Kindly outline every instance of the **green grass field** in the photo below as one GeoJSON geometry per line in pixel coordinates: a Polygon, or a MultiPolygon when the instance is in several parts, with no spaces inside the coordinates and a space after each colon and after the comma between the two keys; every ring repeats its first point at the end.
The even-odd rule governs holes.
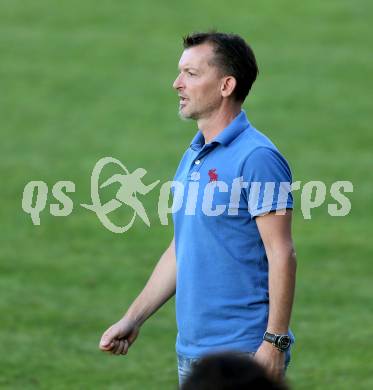
{"type": "Polygon", "coordinates": [[[163,182],[172,178],[179,159],[196,131],[195,123],[180,121],[177,114],[177,98],[171,87],[181,51],[181,36],[188,32],[212,28],[241,34],[253,45],[260,67],[260,76],[245,107],[252,123],[272,138],[290,162],[296,181],[322,180],[329,186],[336,180],[351,180],[354,185],[351,213],[345,217],[330,217],[327,211],[328,196],[324,205],[313,211],[311,220],[304,220],[299,209],[300,193],[294,193],[298,208],[295,212],[294,235],[298,258],[298,284],[292,324],[297,340],[288,374],[293,389],[373,389],[372,309],[373,242],[370,205],[373,197],[371,110],[373,55],[370,36],[373,7],[371,2],[341,0],[304,2],[278,1],[191,1],[181,4],[169,1],[67,1],[62,2],[2,0],[0,4],[0,153],[1,159],[0,234],[0,388],[8,389],[176,389],[177,377],[174,347],[176,331],[172,300],[145,324],[138,339],[126,357],[113,357],[100,352],[97,347],[102,331],[119,318],[142,288],[159,257],[172,237],[172,225],[162,227],[156,213],[157,190],[143,199],[152,224],[149,229],[138,219],[131,230],[121,236],[104,229],[95,215],[78,205],[90,202],[90,174],[95,163],[103,156],[118,157],[131,172],[138,167],[147,168],[146,184],[158,179],[163,182]],[[58,180],[75,181],[74,210],[69,217],[52,217],[47,207],[41,214],[41,225],[36,228],[21,207],[22,191],[29,180],[44,180],[51,187],[58,180]]]}

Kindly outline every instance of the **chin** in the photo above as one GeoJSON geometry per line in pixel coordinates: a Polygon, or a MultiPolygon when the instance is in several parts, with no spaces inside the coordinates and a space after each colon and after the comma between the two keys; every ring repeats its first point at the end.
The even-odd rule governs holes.
{"type": "Polygon", "coordinates": [[[179,114],[182,118],[186,120],[189,119],[194,120],[198,120],[200,118],[200,114],[197,112],[195,112],[179,110],[179,114]]]}
{"type": "Polygon", "coordinates": [[[179,116],[183,119],[187,120],[188,119],[192,119],[192,117],[189,112],[185,110],[185,106],[184,108],[180,108],[179,111],[179,116]]]}
{"type": "Polygon", "coordinates": [[[181,119],[185,121],[190,120],[188,119],[192,119],[190,117],[185,115],[182,111],[179,110],[179,114],[178,112],[180,119],[181,119]]]}

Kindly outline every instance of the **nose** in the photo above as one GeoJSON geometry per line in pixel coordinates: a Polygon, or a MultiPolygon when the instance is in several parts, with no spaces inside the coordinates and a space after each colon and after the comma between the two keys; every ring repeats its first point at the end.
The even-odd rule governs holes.
{"type": "Polygon", "coordinates": [[[173,84],[173,88],[177,90],[183,87],[182,77],[181,76],[183,75],[179,74],[175,80],[173,84]]]}

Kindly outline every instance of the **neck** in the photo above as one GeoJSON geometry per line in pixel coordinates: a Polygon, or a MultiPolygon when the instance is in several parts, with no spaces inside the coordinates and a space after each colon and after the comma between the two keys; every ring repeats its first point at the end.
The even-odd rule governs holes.
{"type": "Polygon", "coordinates": [[[210,143],[213,138],[214,138],[227,127],[232,120],[240,113],[241,109],[241,105],[234,105],[228,109],[225,107],[220,107],[216,110],[210,113],[208,117],[201,118],[197,120],[198,127],[202,133],[205,140],[205,144],[210,143]]]}

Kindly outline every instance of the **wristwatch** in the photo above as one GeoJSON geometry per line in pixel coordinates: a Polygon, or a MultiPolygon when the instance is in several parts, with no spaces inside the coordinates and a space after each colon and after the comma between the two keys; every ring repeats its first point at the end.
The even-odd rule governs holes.
{"type": "Polygon", "coordinates": [[[262,339],[268,342],[269,342],[275,346],[279,351],[284,352],[290,347],[291,341],[290,337],[286,334],[273,334],[266,331],[262,339]]]}

